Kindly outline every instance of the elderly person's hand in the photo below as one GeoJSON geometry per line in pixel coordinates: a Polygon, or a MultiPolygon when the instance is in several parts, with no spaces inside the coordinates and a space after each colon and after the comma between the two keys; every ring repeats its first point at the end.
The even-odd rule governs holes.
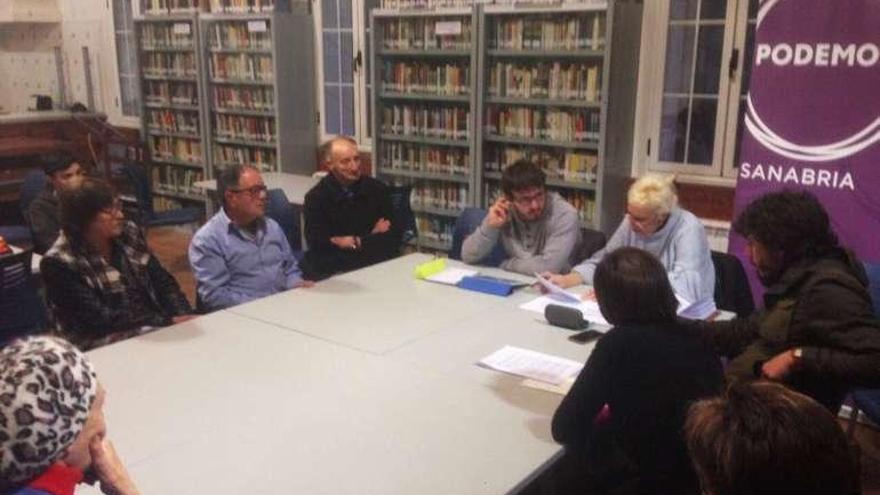
{"type": "Polygon", "coordinates": [[[138,491],[111,442],[105,438],[95,436],[89,445],[89,449],[93,462],[92,467],[99,482],[101,491],[106,495],[140,495],[138,491]]]}

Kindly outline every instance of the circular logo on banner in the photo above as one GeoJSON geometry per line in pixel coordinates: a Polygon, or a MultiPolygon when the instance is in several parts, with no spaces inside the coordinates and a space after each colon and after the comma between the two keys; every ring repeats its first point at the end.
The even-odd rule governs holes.
{"type": "Polygon", "coordinates": [[[829,2],[825,0],[763,0],[758,11],[756,40],[750,88],[746,104],[745,125],[751,135],[766,148],[784,157],[805,162],[822,162],[838,160],[856,154],[880,141],[880,100],[876,96],[880,83],[880,47],[877,36],[880,31],[880,2],[859,0],[829,2]]]}

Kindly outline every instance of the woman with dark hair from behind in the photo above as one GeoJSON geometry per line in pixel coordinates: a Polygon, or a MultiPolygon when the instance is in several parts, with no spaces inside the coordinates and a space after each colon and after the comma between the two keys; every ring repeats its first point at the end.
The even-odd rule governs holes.
{"type": "Polygon", "coordinates": [[[41,262],[41,272],[46,288],[46,294],[61,333],[82,349],[103,345],[138,333],[144,329],[165,326],[191,318],[192,310],[175,279],[162,267],[150,251],[140,230],[134,223],[125,221],[120,204],[112,188],[105,181],[85,179],[80,188],[62,192],[60,199],[62,233],[41,262]]]}
{"type": "Polygon", "coordinates": [[[553,417],[552,432],[555,440],[565,445],[569,456],[568,465],[575,464],[575,469],[597,471],[583,475],[591,493],[699,494],[698,484],[688,459],[681,431],[687,409],[692,401],[717,394],[722,386],[722,370],[718,358],[691,327],[679,322],[675,312],[678,305],[664,268],[654,256],[640,249],[626,247],[615,250],[604,258],[597,267],[594,280],[597,300],[602,314],[614,327],[599,340],[572,388],[563,400],[553,417]],[[596,417],[607,404],[611,418],[603,422],[596,417]],[[608,464],[615,453],[619,454],[614,466],[608,464]]]}

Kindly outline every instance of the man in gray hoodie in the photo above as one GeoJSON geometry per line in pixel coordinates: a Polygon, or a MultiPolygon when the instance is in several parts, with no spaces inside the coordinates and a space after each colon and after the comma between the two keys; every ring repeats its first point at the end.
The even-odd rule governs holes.
{"type": "Polygon", "coordinates": [[[499,240],[509,257],[499,265],[506,270],[531,275],[537,272],[566,272],[571,268],[570,257],[581,238],[580,222],[576,209],[556,193],[546,191],[544,172],[535,164],[527,160],[519,160],[506,168],[502,174],[501,185],[502,194],[490,208],[481,225],[464,240],[462,247],[462,260],[471,264],[478,263],[490,253],[499,240]]]}

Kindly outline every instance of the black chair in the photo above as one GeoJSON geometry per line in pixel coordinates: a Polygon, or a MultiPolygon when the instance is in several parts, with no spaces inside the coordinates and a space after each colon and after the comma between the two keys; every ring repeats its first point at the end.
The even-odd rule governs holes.
{"type": "Polygon", "coordinates": [[[573,266],[578,264],[589,258],[595,253],[605,247],[607,240],[606,235],[601,231],[585,227],[581,227],[581,238],[580,242],[573,251],[570,257],[570,264],[573,266]]]}
{"type": "MultiPolygon", "coordinates": [[[[464,209],[457,218],[453,228],[453,232],[452,245],[449,254],[449,258],[457,260],[461,260],[461,252],[464,239],[478,228],[487,214],[487,210],[481,208],[469,207],[464,209]]],[[[489,254],[477,263],[478,265],[497,267],[507,258],[506,252],[501,242],[497,242],[489,254]]]]}
{"type": "Polygon", "coordinates": [[[48,321],[46,311],[37,289],[31,270],[32,251],[26,250],[19,253],[0,256],[0,346],[4,345],[12,339],[40,332],[46,328],[48,321]]]}
{"type": "Polygon", "coordinates": [[[122,165],[121,169],[124,175],[131,183],[136,199],[140,218],[138,223],[144,227],[191,224],[200,224],[204,212],[203,208],[193,207],[186,207],[167,211],[157,212],[153,209],[152,195],[150,181],[144,168],[140,165],[132,163],[122,165]]]}
{"type": "Polygon", "coordinates": [[[750,286],[744,269],[739,259],[735,256],[730,254],[712,251],[711,256],[715,271],[715,284],[714,297],[717,308],[733,312],[739,317],[745,317],[754,312],[755,307],[750,286]]]}
{"type": "Polygon", "coordinates": [[[271,189],[267,191],[268,201],[266,215],[274,220],[280,225],[288,240],[290,246],[296,256],[298,253],[297,259],[301,259],[302,245],[297,211],[291,203],[282,189],[271,189]]]}
{"type": "Polygon", "coordinates": [[[389,186],[393,212],[392,225],[398,225],[401,229],[401,243],[404,244],[418,238],[418,233],[415,216],[411,206],[410,198],[412,189],[411,185],[404,185],[402,186],[389,186]]]}
{"type": "MultiPolygon", "coordinates": [[[[45,173],[41,170],[31,170],[25,177],[20,190],[20,194],[19,207],[23,218],[27,220],[27,211],[31,203],[45,186],[47,178],[45,173]]],[[[0,226],[0,234],[9,244],[21,246],[30,246],[33,242],[33,237],[29,225],[23,224],[16,224],[14,225],[6,225],[0,226]]]]}

